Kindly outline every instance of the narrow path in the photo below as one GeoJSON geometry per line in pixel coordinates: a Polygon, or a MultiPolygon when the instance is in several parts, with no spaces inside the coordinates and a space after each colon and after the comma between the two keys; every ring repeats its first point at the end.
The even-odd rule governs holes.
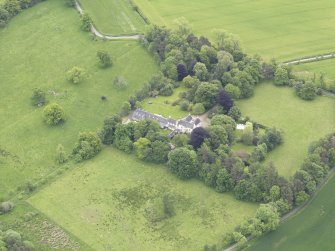
{"type": "MultiPolygon", "coordinates": [[[[142,38],[144,36],[139,34],[135,35],[129,35],[119,36],[107,35],[103,34],[97,30],[97,29],[92,23],[91,26],[91,32],[97,37],[109,40],[138,40],[142,38]]],[[[84,14],[84,11],[80,5],[81,4],[77,1],[79,0],[75,0],[75,7],[77,10],[81,15],[84,14]]]]}
{"type": "Polygon", "coordinates": [[[295,59],[284,62],[282,63],[285,65],[291,65],[304,64],[318,61],[330,59],[335,58],[335,53],[334,52],[330,53],[321,55],[307,57],[299,59],[295,59]]]}

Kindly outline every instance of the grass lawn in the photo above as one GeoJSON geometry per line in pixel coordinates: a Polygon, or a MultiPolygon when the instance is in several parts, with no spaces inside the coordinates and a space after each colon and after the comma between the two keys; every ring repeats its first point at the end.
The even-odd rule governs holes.
{"type": "Polygon", "coordinates": [[[248,116],[253,120],[257,121],[267,126],[280,128],[283,131],[284,143],[268,155],[267,160],[273,162],[278,169],[280,174],[289,177],[299,168],[303,160],[307,155],[307,151],[310,143],[334,131],[335,115],[335,99],[324,97],[317,97],[316,100],[310,102],[302,100],[295,96],[294,90],[288,87],[280,88],[268,83],[264,83],[256,87],[254,96],[250,99],[238,101],[238,105],[241,109],[243,116],[248,116]]]}
{"type": "Polygon", "coordinates": [[[231,194],[219,194],[195,180],[187,181],[181,181],[173,175],[168,172],[166,167],[145,163],[138,160],[132,155],[127,155],[112,148],[107,148],[93,160],[89,161],[31,197],[28,201],[36,208],[44,213],[58,224],[71,233],[83,240],[95,250],[201,250],[204,245],[216,243],[224,233],[230,231],[246,217],[253,216],[258,205],[237,201],[231,194]],[[175,216],[153,224],[146,216],[150,201],[162,199],[165,194],[170,194],[175,210],[175,216]]]}
{"type": "Polygon", "coordinates": [[[179,106],[180,105],[173,105],[173,102],[178,100],[179,98],[179,93],[187,90],[186,88],[180,87],[176,89],[175,89],[172,95],[170,96],[159,96],[155,98],[149,98],[142,101],[142,109],[143,109],[150,112],[155,114],[159,114],[163,116],[168,117],[170,116],[175,119],[180,119],[187,116],[190,113],[186,111],[182,111],[179,106]]]}
{"type": "Polygon", "coordinates": [[[136,42],[114,42],[92,41],[87,33],[81,32],[79,16],[74,9],[65,7],[63,1],[49,0],[25,11],[10,21],[9,25],[5,28],[0,30],[0,83],[1,87],[0,98],[0,149],[9,152],[8,156],[0,155],[0,197],[6,197],[18,187],[33,179],[40,179],[57,168],[54,160],[56,147],[60,143],[64,145],[67,151],[71,150],[77,138],[79,131],[88,130],[96,131],[101,126],[104,117],[119,110],[121,105],[135,90],[140,88],[158,69],[152,57],[136,42]],[[66,114],[67,120],[63,125],[52,127],[45,125],[42,118],[42,108],[35,108],[30,105],[30,98],[35,87],[41,88],[49,93],[46,98],[51,102],[56,102],[63,106],[66,114]],[[82,83],[74,86],[65,80],[65,72],[74,66],[78,66],[86,69],[88,78],[82,83]],[[96,55],[97,51],[102,49],[106,50],[111,54],[114,64],[112,68],[102,69],[98,66],[96,55]],[[129,83],[127,90],[119,91],[114,88],[112,82],[113,78],[118,75],[123,75],[129,83]],[[108,99],[105,103],[99,98],[104,94],[108,99]]]}
{"type": "Polygon", "coordinates": [[[250,251],[268,250],[275,251],[285,251],[289,250],[300,251],[329,250],[334,250],[334,238],[335,224],[334,212],[335,200],[333,195],[335,188],[335,178],[333,177],[323,188],[312,202],[299,214],[283,224],[274,232],[270,233],[256,241],[252,247],[247,250],[250,251]]]}
{"type": "Polygon", "coordinates": [[[319,77],[319,75],[322,71],[325,75],[326,79],[329,79],[334,80],[335,78],[335,59],[328,59],[330,60],[326,60],[310,63],[306,64],[296,65],[293,67],[294,71],[301,72],[310,72],[311,74],[316,73],[317,77],[319,77]]]}
{"type": "Polygon", "coordinates": [[[241,41],[248,53],[257,53],[268,59],[275,57],[281,60],[295,58],[300,56],[313,55],[326,52],[332,52],[334,49],[333,45],[335,41],[335,31],[334,27],[335,21],[335,2],[332,0],[308,1],[296,1],[286,0],[282,1],[274,0],[260,0],[256,1],[244,0],[210,0],[206,1],[200,0],[191,1],[187,0],[135,0],[146,16],[154,23],[173,27],[173,21],[177,18],[183,16],[188,20],[197,34],[209,36],[210,38],[214,37],[212,31],[214,29],[223,29],[231,33],[238,35],[241,41]]]}
{"type": "Polygon", "coordinates": [[[102,0],[98,1],[86,0],[79,0],[84,10],[92,17],[93,21],[96,25],[98,30],[106,34],[118,35],[125,34],[143,33],[145,26],[145,22],[139,14],[135,11],[127,0],[102,0]]]}

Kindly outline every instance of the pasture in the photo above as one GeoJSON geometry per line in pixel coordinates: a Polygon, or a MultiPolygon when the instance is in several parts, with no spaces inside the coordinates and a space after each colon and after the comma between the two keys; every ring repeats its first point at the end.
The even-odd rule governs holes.
{"type": "Polygon", "coordinates": [[[307,155],[308,148],[311,142],[315,141],[328,134],[334,131],[335,115],[335,99],[326,97],[318,97],[313,101],[303,101],[296,96],[293,88],[285,87],[281,88],[277,87],[270,83],[263,83],[256,87],[254,96],[249,99],[236,102],[242,111],[243,116],[248,116],[253,120],[270,127],[275,127],[282,130],[284,143],[278,147],[267,156],[267,162],[273,162],[278,169],[279,173],[287,178],[292,176],[295,171],[299,169],[304,159],[307,155]]]}
{"type": "Polygon", "coordinates": [[[218,194],[197,180],[182,181],[168,172],[166,167],[146,163],[112,148],[107,148],[94,159],[71,171],[66,175],[27,200],[36,208],[41,211],[66,230],[83,240],[91,247],[96,250],[201,250],[204,245],[217,243],[224,233],[230,231],[246,217],[252,216],[257,208],[257,204],[246,203],[235,200],[231,194],[218,194]],[[175,215],[169,218],[152,222],[150,218],[150,204],[162,199],[165,194],[172,199],[175,215]]]}
{"type": "Polygon", "coordinates": [[[80,3],[85,11],[90,15],[98,29],[100,31],[105,34],[118,35],[139,33],[144,32],[145,24],[146,24],[142,17],[133,9],[129,1],[121,0],[104,0],[98,1],[84,0],[80,0],[80,3]]]}
{"type": "Polygon", "coordinates": [[[317,76],[318,78],[320,74],[322,71],[325,75],[326,79],[333,80],[335,79],[335,59],[329,59],[331,60],[327,60],[319,61],[315,62],[306,64],[296,65],[293,67],[294,71],[299,72],[308,72],[311,74],[315,73],[317,76]]]}
{"type": "Polygon", "coordinates": [[[335,227],[334,220],[334,212],[335,200],[333,195],[335,187],[335,178],[333,177],[322,189],[317,195],[315,199],[300,213],[296,216],[284,223],[274,232],[270,233],[254,242],[254,245],[249,248],[248,251],[268,250],[277,251],[284,251],[288,250],[301,251],[328,250],[333,250],[334,246],[333,245],[335,227]]]}
{"type": "Polygon", "coordinates": [[[261,0],[257,1],[241,0],[229,0],[225,1],[219,0],[211,0],[207,1],[197,0],[191,2],[187,0],[136,0],[134,1],[151,21],[153,23],[173,27],[173,21],[182,16],[188,20],[196,34],[208,36],[213,39],[214,35],[212,31],[215,29],[223,29],[238,36],[247,52],[251,54],[257,53],[266,59],[276,58],[280,60],[285,60],[295,58],[302,56],[313,55],[321,53],[332,52],[335,39],[335,28],[334,30],[335,17],[333,14],[335,10],[335,4],[333,0],[310,1],[294,1],[286,0],[282,1],[272,0],[261,0]]]}
{"type": "Polygon", "coordinates": [[[140,88],[158,69],[152,57],[136,42],[114,42],[92,41],[88,33],[81,32],[79,16],[74,9],[65,7],[64,2],[56,0],[49,0],[23,12],[12,20],[6,28],[0,30],[0,81],[1,85],[0,100],[0,119],[1,123],[0,134],[0,197],[5,197],[14,193],[16,189],[29,181],[34,183],[59,167],[54,163],[57,144],[63,144],[67,152],[70,152],[80,131],[89,130],[95,131],[99,129],[105,116],[117,112],[122,104],[135,90],[140,88]],[[46,92],[49,103],[56,102],[63,106],[66,114],[66,122],[60,126],[50,127],[43,122],[42,113],[43,108],[32,107],[30,99],[33,89],[38,87],[46,92]],[[66,81],[65,72],[74,66],[78,66],[86,70],[87,79],[82,83],[74,85],[66,81]],[[111,54],[114,64],[112,68],[103,69],[99,67],[96,55],[97,51],[103,49],[111,54]],[[116,90],[113,86],[113,77],[123,75],[129,83],[128,89],[122,91],[116,90]],[[108,97],[106,102],[101,101],[101,95],[108,97]]]}

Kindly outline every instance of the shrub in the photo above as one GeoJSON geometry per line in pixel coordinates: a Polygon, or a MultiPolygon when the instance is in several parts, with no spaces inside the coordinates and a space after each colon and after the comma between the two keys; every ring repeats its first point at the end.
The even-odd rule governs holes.
{"type": "Polygon", "coordinates": [[[195,115],[199,115],[204,114],[206,110],[205,109],[204,105],[201,103],[196,103],[192,108],[192,114],[195,115]]]}
{"type": "Polygon", "coordinates": [[[77,84],[81,82],[85,79],[85,73],[84,69],[77,67],[73,67],[72,69],[67,72],[66,77],[67,75],[67,80],[73,83],[73,84],[77,84]]]}
{"type": "Polygon", "coordinates": [[[90,16],[88,14],[84,13],[81,17],[81,28],[84,32],[85,31],[89,32],[91,29],[92,20],[90,16]]]}
{"type": "Polygon", "coordinates": [[[89,132],[83,132],[79,134],[78,142],[76,143],[72,153],[74,154],[75,160],[79,162],[85,160],[92,158],[98,154],[101,150],[101,142],[99,138],[95,133],[89,132]]]}
{"type": "Polygon", "coordinates": [[[305,100],[314,100],[317,95],[317,88],[313,82],[309,81],[308,81],[304,84],[298,84],[295,86],[296,94],[301,98],[305,100]]]}
{"type": "Polygon", "coordinates": [[[74,7],[75,5],[75,0],[66,0],[66,2],[65,2],[68,7],[74,7]]]}
{"type": "Polygon", "coordinates": [[[33,94],[31,98],[32,105],[35,106],[43,106],[46,102],[46,97],[45,92],[38,88],[36,88],[35,90],[34,88],[33,94]]]}
{"type": "Polygon", "coordinates": [[[65,114],[63,109],[59,104],[53,103],[55,104],[51,104],[45,107],[43,111],[44,121],[49,125],[56,125],[64,121],[65,121],[65,114]]]}
{"type": "Polygon", "coordinates": [[[240,109],[236,106],[234,106],[229,110],[228,115],[234,119],[236,121],[238,121],[241,117],[241,113],[240,109]]]}
{"type": "Polygon", "coordinates": [[[254,136],[253,131],[253,124],[251,122],[247,122],[245,126],[245,130],[244,128],[241,138],[241,140],[244,144],[248,145],[252,145],[254,136]]]}
{"type": "Polygon", "coordinates": [[[14,204],[12,202],[8,201],[4,202],[3,201],[0,205],[0,213],[3,214],[9,213],[14,207],[14,204]]]}
{"type": "Polygon", "coordinates": [[[282,86],[290,84],[289,83],[289,75],[287,69],[282,66],[278,66],[275,72],[274,79],[274,84],[278,86],[282,86]]]}
{"type": "Polygon", "coordinates": [[[67,156],[65,151],[63,145],[59,144],[57,147],[56,152],[56,161],[58,164],[62,164],[66,162],[67,160],[67,156]]]}
{"type": "Polygon", "coordinates": [[[126,89],[128,85],[127,81],[126,80],[126,79],[121,76],[116,76],[113,81],[113,84],[115,88],[120,89],[126,89]]]}
{"type": "Polygon", "coordinates": [[[108,52],[106,51],[99,51],[97,52],[97,56],[99,59],[100,65],[103,67],[107,67],[112,66],[112,61],[110,56],[108,52]]]}
{"type": "Polygon", "coordinates": [[[171,171],[176,174],[179,178],[184,179],[188,179],[193,177],[196,175],[198,167],[197,164],[197,157],[195,152],[186,148],[175,148],[177,149],[171,151],[168,156],[168,166],[171,171]]]}
{"type": "Polygon", "coordinates": [[[180,102],[179,105],[181,110],[183,111],[187,111],[189,107],[189,102],[186,100],[184,100],[180,102]]]}

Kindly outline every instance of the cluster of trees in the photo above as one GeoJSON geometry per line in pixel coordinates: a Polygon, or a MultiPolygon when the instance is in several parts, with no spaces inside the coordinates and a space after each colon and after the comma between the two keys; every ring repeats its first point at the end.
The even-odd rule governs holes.
{"type": "MultiPolygon", "coordinates": [[[[179,20],[176,30],[170,30],[164,27],[152,26],[146,35],[142,42],[154,55],[161,67],[161,74],[155,76],[140,90],[129,100],[133,108],[136,107],[136,103],[150,96],[155,96],[160,95],[167,96],[172,95],[173,89],[177,87],[181,84],[187,88],[187,91],[181,93],[178,103],[182,109],[191,111],[195,114],[200,114],[220,103],[220,100],[225,99],[228,95],[230,99],[245,98],[250,97],[253,93],[254,86],[263,79],[263,72],[267,65],[258,57],[250,57],[243,53],[238,41],[228,34],[221,32],[217,32],[217,44],[212,44],[206,37],[196,37],[189,29],[186,22],[179,20]]],[[[228,113],[229,109],[225,108],[228,113]]]]}
{"type": "Polygon", "coordinates": [[[4,0],[0,5],[0,28],[5,27],[9,20],[15,16],[23,10],[28,8],[40,2],[44,1],[46,0],[4,0]]]}
{"type": "Polygon", "coordinates": [[[51,126],[57,125],[65,121],[65,113],[63,109],[59,104],[55,103],[48,105],[44,108],[43,113],[44,121],[49,125],[53,125],[51,126]]]}
{"type": "Polygon", "coordinates": [[[4,232],[0,230],[0,250],[3,251],[19,250],[26,251],[31,251],[35,250],[33,244],[30,242],[22,238],[21,234],[13,230],[10,229],[5,231],[4,232]]]}

